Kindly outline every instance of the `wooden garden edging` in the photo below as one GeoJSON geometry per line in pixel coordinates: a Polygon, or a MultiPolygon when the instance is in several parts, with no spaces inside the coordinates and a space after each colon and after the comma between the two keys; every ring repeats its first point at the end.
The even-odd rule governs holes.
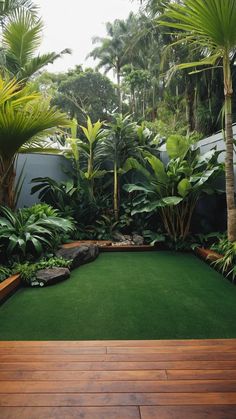
{"type": "Polygon", "coordinates": [[[82,241],[77,241],[70,243],[62,245],[63,248],[72,248],[90,244],[93,244],[98,245],[100,252],[127,252],[125,251],[133,252],[154,251],[158,250],[155,246],[145,245],[115,245],[112,241],[98,240],[80,240],[82,241]]]}
{"type": "Polygon", "coordinates": [[[0,284],[0,304],[3,302],[11,295],[20,287],[21,283],[20,275],[16,274],[8,278],[1,283],[0,284]]]}
{"type": "Polygon", "coordinates": [[[199,247],[198,246],[195,250],[197,255],[199,256],[206,261],[213,262],[219,260],[221,257],[222,259],[222,255],[210,249],[203,248],[199,247]]]}

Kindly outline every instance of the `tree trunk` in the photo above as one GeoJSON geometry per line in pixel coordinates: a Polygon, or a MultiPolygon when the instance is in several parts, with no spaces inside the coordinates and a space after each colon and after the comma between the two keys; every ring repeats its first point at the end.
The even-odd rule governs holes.
{"type": "Polygon", "coordinates": [[[228,240],[232,242],[236,240],[236,209],[235,205],[234,176],[234,165],[233,160],[234,154],[233,139],[232,116],[232,96],[233,92],[232,83],[232,78],[230,66],[229,54],[227,52],[227,55],[224,59],[223,70],[224,68],[224,83],[225,105],[225,129],[226,151],[225,164],[226,186],[227,215],[227,220],[228,240]]]}
{"type": "Polygon", "coordinates": [[[15,198],[15,191],[14,186],[16,173],[15,172],[15,159],[11,159],[13,160],[5,161],[1,160],[0,177],[0,205],[4,205],[14,210],[16,205],[15,198]]]}
{"type": "Polygon", "coordinates": [[[119,113],[122,113],[122,105],[121,88],[121,80],[120,69],[121,68],[117,67],[117,86],[118,102],[118,107],[119,113]]]}
{"type": "Polygon", "coordinates": [[[119,218],[118,201],[118,174],[117,165],[115,161],[114,163],[114,195],[113,199],[114,201],[114,213],[115,219],[117,222],[119,218]]]}
{"type": "Polygon", "coordinates": [[[191,82],[187,81],[186,92],[185,91],[186,97],[186,116],[188,127],[188,135],[192,132],[194,131],[195,122],[194,119],[194,102],[195,92],[191,82]]]}
{"type": "Polygon", "coordinates": [[[89,192],[90,200],[93,201],[94,199],[94,187],[93,170],[93,153],[92,144],[90,144],[90,152],[88,162],[88,176],[89,188],[89,192]]]}

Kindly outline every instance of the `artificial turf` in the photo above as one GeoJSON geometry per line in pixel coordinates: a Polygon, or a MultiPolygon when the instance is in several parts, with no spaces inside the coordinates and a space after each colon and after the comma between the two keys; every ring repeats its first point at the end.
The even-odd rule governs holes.
{"type": "Polygon", "coordinates": [[[141,339],[236,338],[236,287],[192,254],[183,254],[171,252],[149,252],[147,253],[102,253],[95,262],[83,266],[72,272],[70,279],[54,286],[41,289],[22,288],[0,307],[0,340],[68,340],[141,339]]]}

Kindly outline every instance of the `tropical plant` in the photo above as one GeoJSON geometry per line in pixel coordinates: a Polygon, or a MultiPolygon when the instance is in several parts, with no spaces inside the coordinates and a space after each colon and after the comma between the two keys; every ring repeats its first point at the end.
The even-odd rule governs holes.
{"type": "Polygon", "coordinates": [[[31,92],[28,86],[22,88],[21,84],[14,80],[10,81],[3,80],[0,76],[0,203],[8,206],[14,208],[15,204],[14,184],[15,176],[14,166],[17,154],[23,145],[29,145],[33,143],[34,147],[37,143],[42,144],[42,139],[54,133],[58,128],[58,126],[68,126],[69,122],[67,116],[63,114],[53,107],[50,107],[48,101],[40,94],[31,92]]]}
{"type": "Polygon", "coordinates": [[[45,251],[53,248],[53,244],[55,243],[55,236],[59,236],[61,234],[69,233],[73,228],[71,221],[61,218],[56,214],[48,216],[44,214],[39,216],[35,214],[30,215],[29,218],[25,218],[24,210],[19,210],[15,213],[8,208],[1,206],[0,209],[0,237],[1,257],[9,257],[16,256],[19,260],[26,257],[27,254],[34,257],[40,255],[45,251]]]}
{"type": "Polygon", "coordinates": [[[119,208],[120,204],[119,199],[119,192],[120,190],[119,179],[121,175],[128,171],[128,168],[125,168],[125,164],[128,157],[136,155],[136,147],[137,143],[136,138],[136,134],[137,130],[136,123],[132,122],[130,114],[124,117],[120,114],[114,114],[114,121],[108,124],[109,129],[108,134],[99,144],[97,151],[97,157],[99,161],[109,165],[112,164],[111,172],[113,172],[113,204],[115,219],[117,222],[119,218],[119,208]]]}
{"type": "Polygon", "coordinates": [[[1,67],[1,71],[3,75],[6,73],[12,77],[16,77],[18,80],[26,82],[29,78],[48,64],[53,63],[56,59],[60,58],[65,54],[70,53],[70,49],[66,49],[57,54],[54,52],[41,55],[35,55],[41,43],[41,34],[43,27],[41,19],[35,17],[27,10],[21,9],[16,12],[9,18],[2,35],[2,45],[3,43],[2,56],[4,53],[4,60],[1,67]]]}
{"type": "Polygon", "coordinates": [[[82,202],[82,190],[71,180],[63,182],[58,182],[48,177],[41,177],[32,179],[32,183],[37,184],[31,188],[31,194],[39,193],[38,198],[43,202],[59,210],[60,214],[64,217],[72,216],[76,219],[76,214],[78,214],[78,210],[81,202],[82,202]]]}
{"type": "Polygon", "coordinates": [[[7,18],[13,14],[17,11],[21,10],[25,10],[30,11],[33,16],[37,16],[38,7],[33,1],[29,0],[4,0],[0,2],[0,18],[1,24],[3,24],[6,18],[7,18]]]}
{"type": "Polygon", "coordinates": [[[219,152],[212,150],[201,156],[199,150],[191,147],[187,139],[180,136],[171,136],[167,142],[167,152],[170,159],[166,166],[154,155],[146,155],[145,159],[147,163],[147,167],[143,166],[134,159],[130,158],[127,163],[132,168],[138,170],[145,180],[132,184],[128,184],[124,186],[125,190],[129,192],[135,192],[137,196],[133,201],[134,208],[132,214],[145,212],[149,213],[155,210],[159,210],[165,230],[170,238],[175,242],[180,239],[185,240],[189,233],[192,216],[197,202],[202,193],[213,193],[214,189],[210,186],[210,182],[219,174],[221,167],[217,162],[219,152]]]}
{"type": "Polygon", "coordinates": [[[234,0],[199,0],[185,0],[180,3],[170,3],[159,23],[166,26],[178,30],[179,43],[186,43],[191,45],[196,49],[205,52],[205,56],[202,60],[178,65],[177,69],[195,68],[201,66],[203,70],[210,66],[221,66],[223,70],[224,84],[222,90],[224,87],[225,103],[224,107],[225,117],[225,128],[226,156],[225,160],[226,180],[227,215],[228,227],[228,240],[234,242],[236,239],[236,213],[234,180],[233,145],[232,112],[232,102],[233,86],[231,64],[231,59],[235,57],[236,41],[236,31],[235,27],[236,11],[236,1],[234,0]]]}
{"type": "Polygon", "coordinates": [[[211,248],[214,250],[217,248],[219,249],[219,253],[222,254],[222,257],[212,263],[215,267],[221,271],[224,275],[228,276],[232,276],[232,279],[235,280],[236,274],[236,242],[231,242],[226,238],[221,238],[218,244],[212,246],[211,248]]]}
{"type": "Polygon", "coordinates": [[[112,70],[115,72],[117,78],[118,108],[119,112],[122,112],[121,78],[121,72],[122,66],[128,62],[129,52],[128,45],[128,41],[130,38],[130,31],[134,21],[134,15],[131,13],[126,21],[117,19],[112,23],[107,22],[106,27],[107,33],[107,37],[104,38],[96,37],[93,40],[94,43],[99,43],[100,45],[94,48],[89,55],[95,59],[98,59],[99,61],[97,68],[104,68],[106,73],[112,70]]]}
{"type": "Polygon", "coordinates": [[[90,182],[91,188],[91,196],[93,199],[93,184],[94,178],[102,177],[105,173],[105,171],[96,170],[94,167],[95,149],[100,141],[103,141],[105,134],[103,129],[102,131],[103,122],[98,121],[93,124],[89,116],[87,119],[87,127],[80,125],[81,130],[82,129],[86,142],[79,140],[78,146],[85,154],[87,158],[87,170],[84,174],[84,177],[90,182]]]}
{"type": "Polygon", "coordinates": [[[39,219],[45,217],[56,216],[58,215],[58,211],[47,204],[39,203],[41,204],[35,204],[32,206],[28,208],[25,208],[21,209],[22,214],[26,221],[31,215],[34,215],[36,219],[39,219]]]}

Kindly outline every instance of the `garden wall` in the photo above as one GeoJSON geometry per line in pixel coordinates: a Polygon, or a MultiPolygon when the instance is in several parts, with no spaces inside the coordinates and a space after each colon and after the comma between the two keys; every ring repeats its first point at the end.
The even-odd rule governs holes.
{"type": "MultiPolygon", "coordinates": [[[[210,231],[226,231],[226,219],[227,221],[225,194],[216,194],[216,195],[204,197],[198,202],[196,210],[194,214],[193,221],[193,230],[194,230],[206,233],[210,231]]],[[[214,147],[219,151],[223,151],[219,156],[219,162],[223,162],[225,157],[225,144],[222,131],[204,139],[199,142],[200,147],[202,154],[208,151],[214,147]]],[[[216,181],[216,187],[221,190],[225,190],[225,180],[223,175],[216,181]]],[[[236,137],[236,123],[233,127],[234,136],[236,137]]],[[[236,165],[235,167],[235,176],[236,174],[236,165]]],[[[236,161],[236,153],[234,156],[236,161]]]]}
{"type": "MultiPolygon", "coordinates": [[[[25,178],[23,186],[18,203],[18,207],[30,206],[38,202],[37,194],[33,195],[30,194],[32,186],[31,182],[32,178],[39,177],[50,177],[57,181],[67,180],[68,176],[65,172],[70,169],[70,162],[62,156],[47,154],[35,154],[20,154],[18,159],[17,170],[17,178],[25,162],[24,174],[25,178]]],[[[215,146],[219,150],[225,150],[225,144],[223,138],[222,132],[218,133],[202,140],[199,143],[202,153],[206,152],[215,146]]],[[[161,152],[161,159],[166,162],[167,159],[166,152],[161,152]]],[[[219,161],[224,161],[224,152],[219,157],[219,161]]],[[[236,123],[233,127],[235,138],[236,136],[236,123]]],[[[221,185],[222,189],[224,185],[221,180],[221,185]]]]}
{"type": "Polygon", "coordinates": [[[53,155],[49,154],[30,154],[20,154],[18,158],[17,169],[17,179],[25,163],[24,172],[24,182],[18,202],[18,208],[27,207],[39,202],[37,194],[31,195],[31,189],[33,185],[31,182],[32,178],[41,177],[49,177],[57,181],[61,181],[67,179],[68,177],[65,171],[70,169],[70,164],[68,160],[62,156],[53,155]]]}
{"type": "MultiPolygon", "coordinates": [[[[204,153],[208,151],[214,147],[216,147],[218,151],[225,150],[225,144],[222,131],[215,134],[200,141],[199,144],[202,152],[204,153]]],[[[224,161],[224,153],[222,153],[219,157],[219,161],[222,162],[224,161]]],[[[235,138],[236,136],[236,124],[234,124],[233,127],[233,131],[235,138]]],[[[235,160],[236,162],[236,157],[235,160]]]]}

